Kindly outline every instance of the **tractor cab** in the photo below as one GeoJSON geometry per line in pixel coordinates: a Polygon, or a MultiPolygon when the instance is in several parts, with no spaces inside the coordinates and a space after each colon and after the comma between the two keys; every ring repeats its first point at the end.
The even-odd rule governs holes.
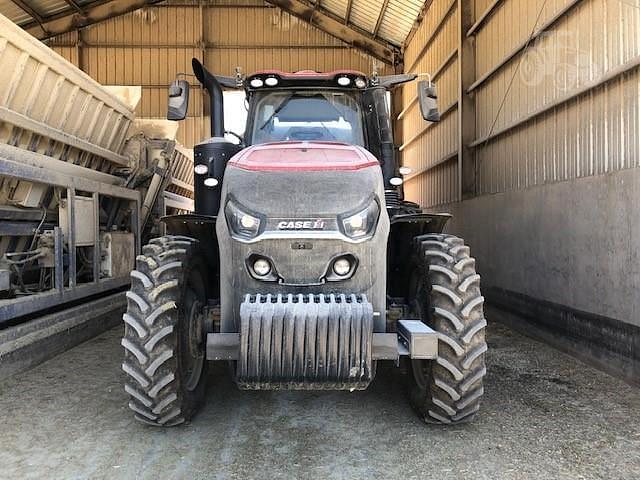
{"type": "MultiPolygon", "coordinates": [[[[195,148],[196,166],[195,190],[196,211],[209,215],[216,215],[220,203],[211,201],[211,192],[205,189],[205,182],[217,187],[221,182],[224,169],[214,165],[206,165],[207,174],[197,174],[205,171],[205,166],[198,166],[201,159],[212,159],[211,153],[226,160],[245,147],[275,142],[332,142],[362,147],[378,160],[382,169],[386,193],[392,206],[399,206],[402,198],[402,176],[399,170],[398,150],[394,145],[388,93],[396,87],[419,78],[416,74],[378,76],[375,72],[371,77],[354,70],[338,70],[327,72],[304,70],[292,73],[278,70],[263,70],[242,78],[239,74],[232,77],[211,74],[197,59],[192,59],[194,74],[209,94],[211,131],[212,138],[195,148]],[[246,96],[247,120],[244,136],[225,130],[224,117],[223,90],[244,90],[246,96]],[[239,146],[223,140],[225,134],[239,137],[239,146]]],[[[185,119],[189,97],[189,84],[184,80],[176,80],[170,88],[168,117],[171,121],[185,119]]],[[[435,87],[430,80],[420,80],[417,88],[419,105],[423,118],[431,123],[439,120],[435,87]]]]}
{"type": "Polygon", "coordinates": [[[364,75],[358,72],[334,72],[327,74],[305,71],[292,74],[274,71],[256,73],[248,79],[248,94],[250,109],[245,142],[250,145],[272,142],[293,141],[313,141],[336,142],[362,146],[366,146],[366,129],[362,101],[362,90],[367,85],[364,75]],[[355,87],[356,81],[360,88],[355,87]]]}

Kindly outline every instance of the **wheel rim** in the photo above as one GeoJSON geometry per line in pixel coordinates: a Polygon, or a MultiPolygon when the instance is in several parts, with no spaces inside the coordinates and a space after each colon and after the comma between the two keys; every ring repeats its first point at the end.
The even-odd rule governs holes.
{"type": "MultiPolygon", "coordinates": [[[[202,284],[195,278],[190,278],[185,295],[185,332],[184,339],[181,351],[181,362],[185,373],[184,378],[186,378],[185,387],[188,391],[193,391],[198,387],[204,369],[205,361],[205,350],[204,345],[206,337],[203,327],[204,320],[203,315],[203,295],[198,295],[197,286],[202,284]]],[[[200,277],[195,271],[191,277],[200,277]]]]}

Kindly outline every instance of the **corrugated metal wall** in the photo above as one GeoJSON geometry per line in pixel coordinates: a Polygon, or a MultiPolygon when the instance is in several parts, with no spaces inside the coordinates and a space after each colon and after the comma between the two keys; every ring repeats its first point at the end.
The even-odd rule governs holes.
{"type": "MultiPolygon", "coordinates": [[[[640,326],[640,267],[638,246],[640,242],[640,79],[640,0],[433,0],[424,21],[406,47],[405,68],[413,72],[436,72],[441,107],[446,113],[441,123],[428,126],[420,121],[414,86],[404,87],[401,121],[403,162],[417,171],[405,182],[408,196],[429,208],[455,213],[449,231],[465,236],[475,253],[487,296],[508,293],[571,308],[574,316],[579,312],[619,320],[623,323],[640,326]],[[471,122],[460,128],[466,115],[471,115],[471,122]]],[[[613,334],[612,330],[585,333],[595,339],[613,334]]],[[[568,321],[553,328],[569,328],[568,321]]]]}
{"type": "Polygon", "coordinates": [[[403,110],[399,116],[402,126],[403,136],[400,147],[404,164],[413,169],[413,174],[406,179],[405,190],[407,196],[425,206],[434,206],[448,203],[457,200],[459,195],[457,160],[458,142],[458,113],[457,115],[459,70],[457,53],[458,37],[458,12],[456,0],[434,0],[418,29],[405,49],[405,72],[416,73],[430,73],[437,86],[442,117],[440,123],[432,124],[425,123],[422,119],[416,96],[416,83],[413,82],[402,88],[403,110]]]}
{"type": "Polygon", "coordinates": [[[540,2],[506,1],[477,33],[476,72],[480,79],[495,71],[475,88],[477,117],[476,136],[483,144],[477,149],[478,177],[478,194],[518,190],[537,185],[604,173],[620,169],[639,166],[639,95],[640,75],[637,68],[640,55],[640,2],[615,0],[549,1],[540,14],[540,2]],[[510,52],[526,42],[532,31],[539,30],[552,22],[551,27],[533,40],[525,54],[517,56],[496,70],[510,52]],[[500,103],[510,83],[511,87],[502,110],[500,103]]]}
{"type": "MultiPolygon", "coordinates": [[[[202,59],[211,70],[224,75],[233,75],[235,67],[240,66],[246,74],[265,67],[291,71],[306,69],[325,71],[340,68],[350,68],[371,72],[374,62],[372,58],[296,18],[259,0],[248,0],[233,2],[214,0],[202,6],[195,0],[150,7],[86,28],[79,34],[75,32],[54,39],[50,44],[59,53],[103,84],[143,85],[143,96],[137,114],[146,118],[163,118],[166,113],[167,88],[177,72],[191,73],[191,57],[202,59]]],[[[180,142],[190,147],[208,135],[208,122],[203,106],[202,96],[195,87],[192,92],[188,119],[182,122],[178,134],[180,142]]]]}
{"type": "Polygon", "coordinates": [[[460,199],[458,152],[460,143],[458,109],[460,90],[459,50],[461,33],[460,4],[469,4],[477,23],[470,29],[475,45],[475,82],[468,86],[475,103],[474,157],[464,159],[473,164],[476,173],[473,194],[484,194],[518,190],[533,186],[640,166],[639,112],[640,0],[560,0],[533,2],[521,0],[434,0],[419,28],[407,46],[405,53],[405,70],[409,72],[433,72],[437,83],[444,120],[438,125],[426,125],[421,120],[415,97],[415,84],[403,88],[402,147],[404,163],[416,170],[405,186],[409,196],[430,208],[460,199]]]}

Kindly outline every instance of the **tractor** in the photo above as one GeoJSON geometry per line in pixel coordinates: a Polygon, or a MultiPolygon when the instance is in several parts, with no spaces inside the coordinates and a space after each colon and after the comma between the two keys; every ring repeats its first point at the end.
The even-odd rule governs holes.
{"type": "MultiPolygon", "coordinates": [[[[238,388],[249,390],[364,390],[374,381],[378,362],[389,361],[406,370],[408,398],[418,415],[428,423],[451,424],[470,421],[479,409],[485,373],[485,320],[476,263],[462,239],[442,232],[451,215],[428,213],[415,203],[404,199],[403,182],[411,172],[400,165],[398,148],[394,144],[388,97],[395,87],[416,80],[420,110],[425,121],[439,121],[434,84],[413,74],[369,76],[349,69],[322,73],[306,70],[293,73],[271,70],[231,77],[212,74],[195,58],[192,70],[209,97],[211,138],[194,147],[194,213],[163,217],[167,235],[150,240],[136,259],[124,317],[124,387],[136,419],[155,426],[171,426],[190,421],[204,401],[208,366],[213,362],[225,362],[238,388]],[[245,133],[232,142],[224,126],[224,89],[245,91],[247,116],[245,133]]],[[[190,84],[180,77],[170,85],[168,120],[186,118],[190,84]]]]}

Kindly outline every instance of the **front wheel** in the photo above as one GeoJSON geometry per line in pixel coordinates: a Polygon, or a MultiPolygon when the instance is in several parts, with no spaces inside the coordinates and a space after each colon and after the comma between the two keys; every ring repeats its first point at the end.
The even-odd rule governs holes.
{"type": "Polygon", "coordinates": [[[136,259],[136,269],[131,274],[131,289],[127,294],[128,308],[123,317],[125,324],[125,332],[121,343],[125,350],[125,357],[122,367],[127,376],[124,387],[130,398],[129,405],[137,420],[156,426],[173,426],[189,420],[204,399],[206,370],[205,349],[206,334],[204,326],[203,308],[207,300],[205,291],[206,281],[202,258],[199,254],[197,241],[188,237],[176,236],[165,236],[151,240],[149,244],[143,247],[143,254],[136,259]]]}
{"type": "Polygon", "coordinates": [[[486,323],[483,312],[483,300],[479,285],[480,278],[475,271],[475,260],[469,256],[469,249],[459,237],[442,234],[432,234],[418,237],[415,244],[414,267],[410,283],[409,302],[412,315],[419,318],[437,332],[439,337],[438,356],[436,360],[410,360],[409,379],[409,394],[412,406],[427,423],[449,424],[470,421],[478,410],[483,392],[483,378],[486,373],[484,357],[487,350],[485,339],[486,323]]]}

